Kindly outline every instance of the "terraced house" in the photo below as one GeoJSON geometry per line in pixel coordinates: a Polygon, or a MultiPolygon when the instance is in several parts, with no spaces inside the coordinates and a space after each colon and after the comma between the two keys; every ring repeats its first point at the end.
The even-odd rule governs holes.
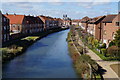
{"type": "Polygon", "coordinates": [[[63,20],[59,18],[53,18],[49,16],[45,16],[41,15],[39,16],[38,16],[42,21],[44,24],[44,31],[47,31],[51,29],[55,29],[61,27],[63,24],[63,20]]]}
{"type": "Polygon", "coordinates": [[[50,23],[50,19],[48,17],[41,15],[39,16],[38,16],[42,21],[44,24],[44,31],[47,31],[49,29],[50,23]]]}
{"type": "Polygon", "coordinates": [[[13,33],[19,33],[26,34],[38,32],[42,31],[43,25],[43,24],[42,20],[37,17],[32,16],[28,15],[29,16],[25,15],[23,15],[9,14],[4,15],[10,19],[10,31],[13,33]]]}
{"type": "Polygon", "coordinates": [[[117,15],[108,15],[103,19],[102,24],[102,29],[103,27],[102,32],[102,39],[103,43],[106,43],[107,45],[108,46],[110,42],[114,39],[115,34],[118,29],[120,29],[120,14],[115,14],[117,15]]]}
{"type": "MultiPolygon", "coordinates": [[[[13,33],[26,33],[23,31],[23,27],[25,24],[25,19],[24,21],[25,15],[21,15],[11,14],[6,13],[5,17],[6,15],[7,19],[8,17],[10,21],[10,32],[13,33]]],[[[25,28],[25,27],[24,26],[24,28],[25,28]]]]}
{"type": "Polygon", "coordinates": [[[88,23],[87,32],[94,36],[95,39],[100,40],[101,40],[102,26],[102,20],[106,17],[104,16],[100,16],[98,17],[92,18],[86,23],[88,23]]]}
{"type": "Polygon", "coordinates": [[[1,18],[0,16],[2,24],[1,25],[3,26],[0,26],[0,33],[1,31],[0,35],[1,33],[0,39],[0,43],[1,41],[0,45],[4,45],[3,44],[10,40],[10,32],[9,19],[6,17],[0,12],[1,18]]]}
{"type": "Polygon", "coordinates": [[[25,16],[26,24],[26,25],[25,29],[28,35],[32,34],[33,33],[37,33],[42,32],[44,27],[44,23],[42,21],[39,17],[36,17],[28,15],[29,16],[25,16]]]}
{"type": "Polygon", "coordinates": [[[72,25],[75,25],[80,26],[81,24],[81,20],[79,19],[76,19],[72,20],[72,25]]]}
{"type": "Polygon", "coordinates": [[[58,27],[62,27],[63,25],[63,20],[59,18],[57,18],[58,22],[58,27]]]}
{"type": "Polygon", "coordinates": [[[91,19],[87,16],[85,18],[84,16],[81,20],[81,27],[84,31],[85,29],[85,32],[87,32],[88,24],[87,22],[91,19]]]}

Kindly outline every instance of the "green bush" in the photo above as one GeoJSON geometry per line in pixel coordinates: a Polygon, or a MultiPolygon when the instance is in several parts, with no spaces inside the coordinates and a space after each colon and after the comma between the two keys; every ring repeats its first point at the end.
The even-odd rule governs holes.
{"type": "Polygon", "coordinates": [[[101,51],[103,55],[104,53],[104,56],[106,56],[107,50],[108,49],[102,48],[101,51]]]}
{"type": "Polygon", "coordinates": [[[114,46],[115,46],[115,42],[113,41],[112,40],[109,44],[109,47],[114,46]]]}
{"type": "Polygon", "coordinates": [[[76,60],[75,64],[75,68],[76,68],[78,73],[82,75],[81,76],[84,74],[87,74],[87,78],[90,78],[90,73],[89,75],[90,71],[90,68],[88,64],[88,63],[97,71],[98,70],[98,66],[96,62],[93,60],[92,60],[90,56],[86,55],[82,55],[77,59],[79,60],[76,60]]]}
{"type": "Polygon", "coordinates": [[[116,46],[112,46],[107,49],[107,54],[108,54],[112,57],[120,57],[119,54],[120,56],[120,48],[119,48],[116,46]]]}
{"type": "Polygon", "coordinates": [[[106,43],[103,43],[101,47],[102,48],[106,48],[106,43]]]}

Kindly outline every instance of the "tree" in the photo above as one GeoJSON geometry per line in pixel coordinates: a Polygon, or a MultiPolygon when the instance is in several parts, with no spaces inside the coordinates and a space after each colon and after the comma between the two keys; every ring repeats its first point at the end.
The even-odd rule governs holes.
{"type": "Polygon", "coordinates": [[[120,28],[117,32],[116,30],[115,38],[114,43],[115,41],[116,46],[120,47],[120,28]]]}
{"type": "Polygon", "coordinates": [[[114,46],[116,45],[114,41],[112,41],[109,43],[109,47],[114,46]]]}

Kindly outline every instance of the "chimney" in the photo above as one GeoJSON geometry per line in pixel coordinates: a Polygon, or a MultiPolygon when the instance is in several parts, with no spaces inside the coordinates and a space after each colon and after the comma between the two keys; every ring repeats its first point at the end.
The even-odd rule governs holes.
{"type": "Polygon", "coordinates": [[[16,16],[15,12],[14,15],[16,16]]]}
{"type": "Polygon", "coordinates": [[[8,15],[8,13],[5,14],[8,15]]]}

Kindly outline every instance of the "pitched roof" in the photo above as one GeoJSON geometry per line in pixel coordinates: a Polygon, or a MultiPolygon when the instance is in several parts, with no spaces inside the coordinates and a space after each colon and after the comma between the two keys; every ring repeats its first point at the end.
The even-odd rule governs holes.
{"type": "Polygon", "coordinates": [[[117,15],[108,15],[103,19],[102,23],[103,22],[111,23],[113,20],[117,15]]]}
{"type": "Polygon", "coordinates": [[[4,16],[6,16],[6,17],[10,19],[10,24],[22,24],[24,17],[24,15],[19,15],[9,14],[4,16]]]}
{"type": "Polygon", "coordinates": [[[83,17],[81,21],[82,23],[86,22],[85,23],[89,20],[91,19],[87,16],[85,17],[83,17]]]}
{"type": "Polygon", "coordinates": [[[87,22],[89,23],[96,24],[103,20],[106,16],[101,16],[93,18],[92,19],[87,22]]]}
{"type": "Polygon", "coordinates": [[[113,19],[116,21],[120,22],[120,14],[119,14],[113,19]]]}
{"type": "Polygon", "coordinates": [[[64,21],[60,18],[57,18],[58,21],[64,21]]]}
{"type": "Polygon", "coordinates": [[[76,19],[72,20],[72,22],[80,22],[82,20],[80,19],[76,19]]]}

